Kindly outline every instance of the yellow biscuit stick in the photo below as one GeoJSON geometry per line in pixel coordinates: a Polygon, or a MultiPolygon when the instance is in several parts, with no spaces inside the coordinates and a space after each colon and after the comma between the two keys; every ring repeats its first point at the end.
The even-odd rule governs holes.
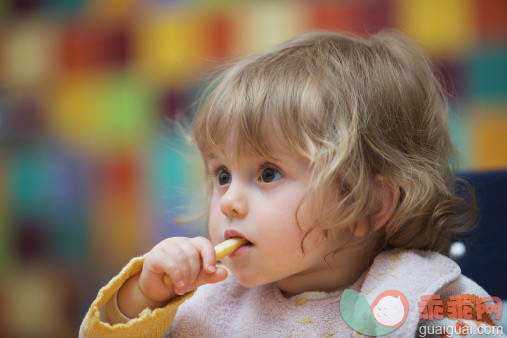
{"type": "MultiPolygon", "coordinates": [[[[240,247],[248,242],[245,238],[239,237],[233,237],[219,244],[214,247],[216,254],[216,261],[217,261],[232,253],[240,247]]],[[[164,274],[163,278],[165,285],[171,285],[172,282],[168,274],[164,274]]]]}

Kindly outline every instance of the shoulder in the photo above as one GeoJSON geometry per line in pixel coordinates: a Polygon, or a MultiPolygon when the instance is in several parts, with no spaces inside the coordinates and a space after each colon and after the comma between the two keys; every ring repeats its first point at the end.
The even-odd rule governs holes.
{"type": "Polygon", "coordinates": [[[391,288],[402,287],[403,289],[425,291],[435,291],[439,289],[443,286],[457,279],[461,274],[461,270],[457,263],[445,256],[436,252],[419,250],[413,250],[393,249],[395,250],[384,251],[377,255],[369,269],[364,282],[363,287],[374,287],[382,285],[387,286],[391,285],[391,288]]]}
{"type": "Polygon", "coordinates": [[[427,269],[431,268],[432,271],[437,271],[441,273],[444,273],[458,269],[460,273],[459,267],[452,259],[437,252],[431,251],[420,250],[392,249],[394,250],[383,251],[377,255],[372,266],[379,265],[387,266],[393,265],[397,266],[401,265],[406,266],[410,266],[418,271],[422,269],[427,269]]]}
{"type": "Polygon", "coordinates": [[[473,294],[478,296],[482,298],[490,296],[482,287],[472,280],[464,275],[460,275],[457,279],[445,285],[439,290],[439,294],[443,297],[448,297],[453,295],[466,294],[473,294]]]}

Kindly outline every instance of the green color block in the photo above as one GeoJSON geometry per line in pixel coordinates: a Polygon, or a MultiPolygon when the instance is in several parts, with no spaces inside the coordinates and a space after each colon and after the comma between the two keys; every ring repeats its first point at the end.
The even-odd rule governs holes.
{"type": "MultiPolygon", "coordinates": [[[[9,263],[11,259],[11,254],[13,251],[12,245],[13,241],[12,240],[12,236],[8,224],[7,216],[4,210],[0,215],[0,269],[4,270],[4,269],[9,263]]],[[[0,206],[1,209],[6,206],[0,206]]]]}
{"type": "Polygon", "coordinates": [[[9,12],[8,1],[0,1],[0,22],[4,21],[7,16],[9,15],[9,12]]]}
{"type": "Polygon", "coordinates": [[[107,80],[102,84],[103,86],[101,101],[101,110],[104,112],[102,130],[105,140],[109,140],[116,143],[125,143],[130,144],[138,142],[142,139],[150,132],[155,113],[152,95],[147,88],[139,84],[139,80],[119,75],[107,80]]]}
{"type": "Polygon", "coordinates": [[[459,155],[458,168],[457,168],[460,172],[469,170],[471,166],[470,159],[470,142],[469,135],[467,135],[465,128],[466,116],[459,112],[450,112],[449,117],[449,125],[451,136],[452,141],[456,146],[458,150],[459,155]]]}
{"type": "Polygon", "coordinates": [[[465,69],[467,69],[467,86],[470,95],[480,100],[506,101],[507,97],[507,49],[504,45],[481,50],[471,56],[465,69]]]}
{"type": "Polygon", "coordinates": [[[231,7],[232,6],[237,5],[243,2],[247,2],[249,1],[228,0],[197,0],[193,1],[198,5],[200,6],[204,6],[213,8],[218,9],[226,9],[231,7]]]}

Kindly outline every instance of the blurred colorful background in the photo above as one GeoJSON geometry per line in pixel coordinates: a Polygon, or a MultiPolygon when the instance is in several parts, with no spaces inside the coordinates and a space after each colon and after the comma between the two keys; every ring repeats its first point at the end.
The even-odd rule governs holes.
{"type": "Polygon", "coordinates": [[[460,168],[463,173],[507,170],[507,0],[388,0],[349,1],[106,0],[1,0],[0,5],[0,337],[41,337],[76,336],[80,322],[99,288],[118,272],[131,257],[142,254],[163,238],[178,235],[205,235],[202,220],[181,225],[174,217],[198,215],[203,212],[203,169],[195,149],[189,146],[173,122],[177,119],[190,122],[192,115],[191,104],[213,70],[227,60],[272,47],[300,33],[315,29],[344,30],[360,34],[373,33],[385,28],[396,28],[419,41],[442,72],[446,88],[452,95],[450,110],[452,132],[463,158],[460,168]]]}

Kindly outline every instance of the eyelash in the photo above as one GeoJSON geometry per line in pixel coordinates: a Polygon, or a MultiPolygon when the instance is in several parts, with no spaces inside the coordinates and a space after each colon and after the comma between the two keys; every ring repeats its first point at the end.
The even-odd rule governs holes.
{"type": "Polygon", "coordinates": [[[216,166],[218,167],[211,168],[211,170],[207,172],[213,177],[217,177],[222,170],[225,170],[226,172],[226,168],[223,166],[216,166]]]}
{"type": "MultiPolygon", "coordinates": [[[[269,163],[263,163],[259,168],[259,173],[258,178],[260,179],[261,176],[265,169],[273,169],[279,173],[280,173],[283,179],[284,175],[282,172],[278,167],[273,164],[269,163]]],[[[218,165],[220,166],[212,167],[211,170],[207,172],[215,179],[213,180],[218,180],[218,177],[222,171],[228,171],[226,167],[222,165],[218,165]]]]}

